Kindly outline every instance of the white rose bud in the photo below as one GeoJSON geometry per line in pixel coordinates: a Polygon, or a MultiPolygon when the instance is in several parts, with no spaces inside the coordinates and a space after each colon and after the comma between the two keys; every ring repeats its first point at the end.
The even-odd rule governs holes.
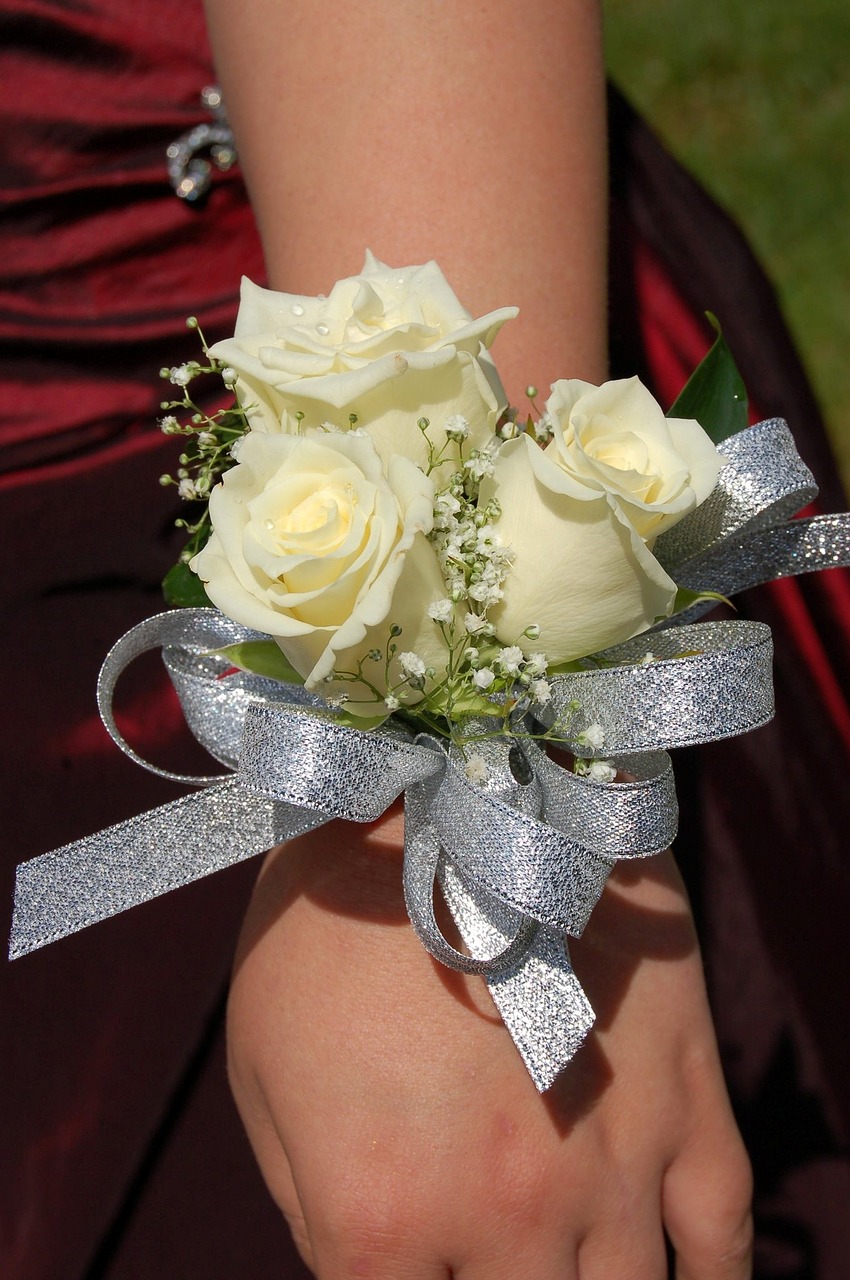
{"type": "Polygon", "coordinates": [[[576,379],[555,382],[545,409],[555,431],[547,452],[565,472],[589,486],[609,495],[644,540],[653,540],[703,502],[714,488],[723,459],[701,426],[695,420],[667,418],[649,391],[634,377],[597,386],[576,379]]]}

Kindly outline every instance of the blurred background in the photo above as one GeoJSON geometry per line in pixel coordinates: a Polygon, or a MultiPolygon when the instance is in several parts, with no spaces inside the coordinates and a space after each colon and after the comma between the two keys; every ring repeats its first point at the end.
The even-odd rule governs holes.
{"type": "Polygon", "coordinates": [[[702,7],[691,0],[604,0],[609,70],[614,81],[671,150],[740,224],[771,280],[824,412],[846,491],[850,494],[850,76],[846,73],[850,45],[850,5],[844,0],[718,0],[702,7]]]}

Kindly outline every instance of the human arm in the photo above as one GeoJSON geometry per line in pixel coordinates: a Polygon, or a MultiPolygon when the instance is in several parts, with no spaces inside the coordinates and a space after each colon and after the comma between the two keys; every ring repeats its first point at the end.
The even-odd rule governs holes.
{"type": "Polygon", "coordinates": [[[237,7],[224,0],[208,0],[208,18],[219,71],[260,231],[272,287],[303,293],[327,292],[333,282],[360,269],[365,247],[397,267],[434,258],[474,315],[507,304],[520,306],[521,316],[501,334],[494,353],[510,397],[518,403],[529,381],[543,388],[564,375],[600,380],[606,373],[606,139],[598,5],[587,0],[539,0],[519,6],[512,0],[489,0],[485,3],[365,0],[320,4],[254,0],[237,7]]]}
{"type": "MultiPolygon", "coordinates": [[[[747,1171],[720,1077],[690,917],[668,858],[636,877],[617,875],[576,954],[576,964],[599,1015],[599,1028],[551,1093],[538,1097],[480,982],[456,978],[433,964],[403,922],[396,816],[366,832],[336,825],[274,855],[256,892],[237,961],[231,1005],[231,1069],[235,1092],[267,1180],[320,1276],[510,1276],[655,1277],[664,1268],[662,1222],[667,1221],[685,1260],[705,1234],[715,1255],[737,1248],[736,1261],[682,1263],[683,1278],[737,1280],[746,1273],[747,1171]]],[[[327,291],[335,278],[355,271],[366,243],[396,266],[436,257],[472,311],[517,301],[523,314],[501,334],[494,354],[515,402],[528,380],[545,388],[557,375],[604,376],[604,104],[597,6],[590,4],[377,4],[280,6],[255,0],[234,19],[230,6],[215,0],[210,11],[223,81],[266,248],[272,285],[299,292],[327,291]]]]}

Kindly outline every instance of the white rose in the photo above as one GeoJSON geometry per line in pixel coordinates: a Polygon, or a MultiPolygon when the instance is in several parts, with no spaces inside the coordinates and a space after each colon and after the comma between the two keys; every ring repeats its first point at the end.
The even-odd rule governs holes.
{"type": "MultiPolygon", "coordinates": [[[[399,648],[415,650],[436,668],[446,665],[438,629],[426,613],[428,603],[446,594],[434,551],[425,536],[432,525],[433,483],[411,462],[402,456],[391,459],[386,476],[371,440],[354,435],[270,435],[251,432],[244,438],[238,465],[229,470],[209,498],[213,535],[190,565],[206,585],[210,598],[228,617],[272,636],[307,685],[326,697],[348,694],[349,710],[366,716],[383,712],[362,684],[324,680],[335,671],[356,672],[358,660],[364,659],[364,673],[382,695],[387,689],[385,661],[366,658],[371,649],[386,649],[391,624],[402,627],[399,648]]],[[[403,678],[396,658],[389,668],[391,684],[403,678]]]]}
{"type": "MultiPolygon", "coordinates": [[[[505,392],[487,350],[504,322],[516,314],[516,308],[502,308],[476,320],[463,308],[435,263],[395,270],[383,265],[368,252],[362,274],[339,281],[326,299],[268,291],[244,279],[234,338],[213,345],[211,353],[237,371],[237,393],[254,430],[291,433],[303,426],[330,424],[348,432],[350,414],[357,414],[356,428],[369,434],[385,464],[398,452],[425,466],[429,452],[417,423],[423,417],[430,419],[429,438],[438,451],[446,442],[445,424],[459,416],[469,424],[468,447],[482,446],[492,435],[506,404],[505,392]]],[[[457,459],[457,443],[447,450],[447,457],[457,459]]]]}
{"type": "Polygon", "coordinates": [[[695,420],[666,418],[659,404],[636,377],[608,382],[598,387],[576,379],[554,382],[545,411],[555,431],[546,451],[556,456],[560,466],[585,484],[609,493],[639,534],[646,540],[655,539],[708,497],[714,487],[723,460],[701,426],[695,420]]]}
{"type": "Polygon", "coordinates": [[[496,525],[502,543],[510,548],[513,558],[503,585],[503,600],[488,612],[500,641],[543,650],[550,663],[559,663],[587,655],[634,636],[671,611],[677,588],[616,505],[601,490],[589,487],[559,467],[558,460],[525,436],[504,446],[495,461],[494,477],[481,483],[481,503],[497,496],[502,509],[496,525]],[[523,634],[530,624],[539,625],[539,637],[530,642],[523,634]]]}

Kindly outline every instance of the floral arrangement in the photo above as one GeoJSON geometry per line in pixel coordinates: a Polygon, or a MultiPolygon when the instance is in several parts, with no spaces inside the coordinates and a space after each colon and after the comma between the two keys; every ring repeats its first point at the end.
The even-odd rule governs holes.
{"type": "MultiPolygon", "coordinates": [[[[435,265],[392,270],[368,254],[361,275],[337,282],[326,299],[274,293],[244,280],[235,336],[206,350],[207,363],[162,371],[185,395],[167,404],[162,430],[187,437],[176,482],[182,496],[203,503],[182,562],[200,583],[178,567],[166,584],[173,603],[204,603],[204,595],[227,616],[273,639],[234,646],[227,654],[235,665],[305,686],[360,727],[378,725],[392,713],[434,733],[460,740],[470,719],[503,733],[525,712],[541,713],[551,700],[550,677],[653,627],[694,598],[683,594],[652,551],[657,538],[698,507],[714,489],[723,458],[694,417],[668,416],[636,378],[594,386],[578,380],[557,381],[543,407],[522,418],[509,405],[488,349],[514,307],[472,319],[435,265]],[[215,370],[235,392],[238,406],[209,416],[197,409],[188,392],[192,376],[215,370]]],[[[580,761],[603,746],[598,724],[572,736],[568,714],[545,732],[570,744],[580,761]]],[[[591,776],[611,779],[614,766],[597,760],[591,776]]]]}
{"type": "Polygon", "coordinates": [[[127,664],[147,649],[160,648],[193,733],[232,774],[182,780],[202,790],[19,866],[10,954],[18,955],[339,817],[370,822],[405,794],[403,887],[411,924],[431,954],[454,969],[482,975],[538,1089],[547,1088],[580,1046],[594,1015],[569,962],[567,938],[580,935],[618,858],[647,857],[670,846],[678,814],[668,749],[749,731],[773,714],[770,630],[761,623],[693,620],[719,599],[769,578],[850,562],[850,521],[845,515],[791,519],[817,492],[782,419],[748,426],[744,389],[721,335],[667,415],[635,378],[595,385],[569,379],[556,382],[541,409],[533,387],[525,415],[509,407],[489,349],[512,307],[473,319],[433,264],[394,271],[367,255],[364,270],[319,299],[269,292],[246,281],[234,337],[205,349],[204,360],[162,371],[177,391],[160,425],[184,446],[174,483],[187,501],[187,547],[164,584],[173,610],[140,623],[112,647],[101,670],[97,696],[105,726],[127,755],[154,771],[122,738],[111,708],[114,685],[127,664]],[[194,377],[218,373],[236,402],[207,414],[192,399],[194,377]],[[462,951],[442,936],[433,910],[437,883],[464,942],[462,951]]]}

